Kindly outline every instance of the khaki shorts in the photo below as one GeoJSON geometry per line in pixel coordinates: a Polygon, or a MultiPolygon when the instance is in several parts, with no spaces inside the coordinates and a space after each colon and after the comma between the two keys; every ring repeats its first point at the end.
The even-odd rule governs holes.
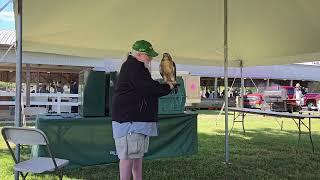
{"type": "Polygon", "coordinates": [[[115,141],[116,148],[117,154],[119,159],[125,159],[123,160],[130,159],[136,159],[143,158],[145,152],[146,153],[148,151],[149,141],[149,137],[145,135],[141,134],[133,133],[131,134],[127,134],[129,135],[120,138],[116,138],[115,141]]]}

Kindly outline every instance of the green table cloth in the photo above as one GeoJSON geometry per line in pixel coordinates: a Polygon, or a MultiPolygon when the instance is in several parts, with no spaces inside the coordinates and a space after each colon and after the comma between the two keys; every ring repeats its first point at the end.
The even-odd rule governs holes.
{"type": "MultiPolygon", "coordinates": [[[[118,161],[116,154],[114,142],[112,135],[111,117],[82,117],[77,114],[63,114],[59,115],[50,114],[38,115],[35,127],[45,132],[49,140],[50,146],[56,158],[62,158],[70,160],[70,163],[69,167],[78,167],[95,165],[113,163],[118,161]]],[[[159,136],[150,138],[149,152],[145,155],[145,159],[152,159],[185,155],[191,155],[197,153],[198,148],[197,129],[197,114],[193,113],[183,113],[181,114],[159,115],[159,136]]],[[[46,156],[47,154],[46,150],[41,146],[35,146],[32,150],[33,156],[46,156]]]]}

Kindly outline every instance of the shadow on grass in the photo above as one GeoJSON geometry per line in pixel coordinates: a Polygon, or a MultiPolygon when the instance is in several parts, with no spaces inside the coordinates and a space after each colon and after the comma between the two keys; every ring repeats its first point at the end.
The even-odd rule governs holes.
{"type": "MultiPolygon", "coordinates": [[[[300,145],[297,147],[298,137],[297,131],[282,131],[275,129],[268,128],[258,129],[250,129],[246,131],[246,135],[243,135],[240,128],[236,128],[229,138],[230,154],[230,161],[232,164],[227,166],[223,163],[225,160],[225,140],[224,131],[218,130],[212,134],[198,133],[198,153],[194,155],[172,158],[166,158],[154,160],[148,160],[144,161],[144,179],[227,179],[320,179],[320,171],[317,170],[320,168],[320,135],[316,134],[312,136],[314,141],[315,149],[315,153],[312,153],[310,142],[308,135],[302,135],[300,145]]],[[[118,168],[118,164],[104,165],[65,170],[65,177],[73,179],[118,179],[119,173],[118,168]]],[[[58,178],[56,174],[48,174],[44,175],[37,175],[31,177],[38,179],[58,178]]],[[[4,155],[10,155],[8,150],[2,148],[0,151],[1,158],[4,155]]],[[[30,154],[30,149],[27,148],[21,151],[25,158],[30,154]]]]}
{"type": "MultiPolygon", "coordinates": [[[[144,178],[147,179],[286,179],[299,178],[316,179],[320,178],[320,173],[318,170],[320,167],[320,156],[319,151],[320,135],[313,135],[316,152],[312,153],[308,137],[302,137],[301,142],[301,146],[297,148],[297,133],[294,131],[287,131],[283,132],[267,128],[260,130],[248,130],[246,136],[241,135],[241,131],[235,131],[229,139],[230,149],[230,161],[232,164],[227,166],[223,163],[225,160],[225,137],[222,130],[220,134],[210,135],[199,132],[198,153],[194,155],[174,158],[167,158],[155,160],[148,160],[144,161],[144,178]]],[[[118,164],[95,166],[70,170],[66,170],[66,176],[70,178],[85,179],[118,179],[118,164]]]]}
{"type": "MultiPolygon", "coordinates": [[[[0,121],[0,128],[6,126],[14,126],[14,121],[0,121]]],[[[27,126],[32,126],[30,127],[35,126],[35,122],[27,122],[27,126]]]]}

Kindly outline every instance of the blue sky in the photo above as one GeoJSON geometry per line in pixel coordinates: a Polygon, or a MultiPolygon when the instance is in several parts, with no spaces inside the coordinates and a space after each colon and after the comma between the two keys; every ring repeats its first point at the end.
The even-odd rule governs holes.
{"type": "MultiPolygon", "coordinates": [[[[10,3],[5,9],[0,12],[0,29],[13,30],[14,30],[14,18],[13,7],[13,3],[10,3]]],[[[0,7],[2,7],[7,1],[8,0],[0,0],[0,7]]]]}

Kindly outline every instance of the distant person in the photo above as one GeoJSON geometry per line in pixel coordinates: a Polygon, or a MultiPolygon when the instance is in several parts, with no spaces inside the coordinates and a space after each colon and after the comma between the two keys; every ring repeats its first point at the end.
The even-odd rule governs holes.
{"type": "Polygon", "coordinates": [[[214,97],[213,93],[214,95],[213,91],[210,91],[208,98],[211,99],[215,98],[214,97]]]}
{"type": "Polygon", "coordinates": [[[64,90],[63,85],[61,81],[59,81],[56,87],[56,91],[62,93],[64,93],[64,90]]]}
{"type": "MultiPolygon", "coordinates": [[[[47,85],[45,84],[40,84],[39,87],[40,85],[39,93],[50,93],[48,89],[47,91],[47,85]]],[[[44,99],[45,98],[45,101],[50,101],[50,98],[46,97],[38,97],[37,98],[38,101],[43,101],[44,99]]],[[[39,105],[39,107],[46,107],[46,105],[39,105]]],[[[49,105],[49,110],[51,108],[49,105]]]]}
{"type": "Polygon", "coordinates": [[[295,93],[294,95],[296,96],[294,96],[296,100],[296,104],[301,108],[301,106],[305,105],[304,104],[304,99],[303,95],[304,96],[302,92],[302,88],[300,84],[301,83],[297,83],[295,87],[295,93]]]}
{"type": "Polygon", "coordinates": [[[54,82],[53,81],[50,85],[49,89],[51,93],[56,93],[57,91],[56,90],[56,86],[54,82]]]}
{"type": "Polygon", "coordinates": [[[304,96],[307,92],[306,88],[302,86],[301,87],[301,91],[304,96]]]}
{"type": "Polygon", "coordinates": [[[234,96],[236,97],[240,95],[239,90],[237,88],[234,92],[234,96]]]}
{"type": "Polygon", "coordinates": [[[201,90],[201,98],[206,98],[206,91],[205,90],[201,90]]]}
{"type": "Polygon", "coordinates": [[[228,96],[230,98],[234,97],[234,93],[233,95],[234,91],[233,88],[228,88],[228,93],[229,91],[228,96]]]}
{"type": "Polygon", "coordinates": [[[209,93],[210,95],[209,90],[207,90],[205,94],[205,97],[208,98],[209,98],[209,93]]]}
{"type": "Polygon", "coordinates": [[[70,93],[73,94],[78,94],[78,85],[77,81],[73,80],[70,87],[70,93]]]}
{"type": "Polygon", "coordinates": [[[48,91],[47,88],[46,84],[42,84],[39,91],[41,93],[49,93],[49,89],[48,91]]]}
{"type": "MultiPolygon", "coordinates": [[[[70,87],[70,93],[73,94],[78,94],[78,85],[77,81],[73,80],[70,87]]],[[[78,113],[78,106],[72,106],[71,109],[71,113],[78,113]]],[[[72,98],[72,102],[78,102],[78,98],[72,98]]]]}

